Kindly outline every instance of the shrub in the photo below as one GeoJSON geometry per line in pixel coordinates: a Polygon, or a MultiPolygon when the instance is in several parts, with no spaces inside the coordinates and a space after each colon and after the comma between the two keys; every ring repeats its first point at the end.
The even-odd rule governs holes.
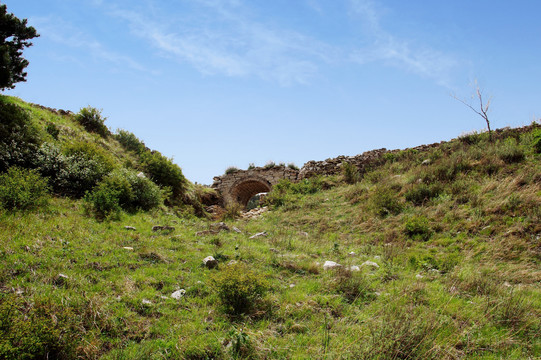
{"type": "Polygon", "coordinates": [[[146,148],[145,144],[132,133],[126,130],[118,129],[115,135],[116,140],[121,144],[123,148],[129,151],[132,151],[138,154],[144,151],[146,148]]]}
{"type": "Polygon", "coordinates": [[[27,303],[20,298],[9,294],[0,294],[0,358],[5,359],[65,359],[78,357],[74,352],[80,340],[80,336],[75,336],[76,332],[75,324],[71,320],[74,316],[70,311],[41,301],[33,303],[27,303]]]}
{"type": "Polygon", "coordinates": [[[169,204],[177,204],[182,202],[187,185],[187,180],[183,175],[180,167],[173,163],[172,159],[167,158],[157,151],[152,152],[146,151],[141,155],[141,159],[144,171],[150,178],[154,182],[161,187],[167,187],[171,189],[172,195],[172,199],[168,199],[169,204]]]}
{"type": "Polygon", "coordinates": [[[236,172],[240,170],[240,169],[234,166],[230,166],[225,170],[225,174],[231,174],[236,172]]]}
{"type": "Polygon", "coordinates": [[[15,165],[23,167],[32,167],[34,156],[41,143],[38,129],[33,125],[29,116],[23,109],[16,105],[6,102],[5,98],[0,98],[0,172],[4,172],[11,166],[15,165]]]}
{"type": "Polygon", "coordinates": [[[289,168],[293,170],[297,170],[298,172],[299,168],[296,164],[292,163],[288,163],[287,166],[289,168]]]}
{"type": "Polygon", "coordinates": [[[238,315],[249,312],[254,309],[258,300],[263,297],[269,287],[268,283],[263,276],[256,273],[242,263],[238,263],[228,266],[215,275],[212,280],[215,286],[219,300],[223,306],[226,313],[230,315],[238,315]]]}
{"type": "Polygon", "coordinates": [[[532,142],[533,148],[535,153],[540,154],[541,154],[541,129],[537,129],[532,133],[533,137],[533,144],[532,142]]]}
{"type": "Polygon", "coordinates": [[[249,165],[247,169],[250,170],[255,169],[256,167],[254,163],[249,163],[249,165]]]}
{"type": "Polygon", "coordinates": [[[524,150],[518,145],[516,139],[512,138],[509,138],[505,140],[504,144],[499,147],[497,151],[497,154],[501,160],[508,164],[520,162],[524,160],[525,156],[524,150]]]}
{"type": "Polygon", "coordinates": [[[432,232],[429,226],[428,220],[423,216],[414,216],[406,221],[404,228],[404,233],[409,237],[413,239],[418,240],[426,241],[430,239],[432,232]]]}
{"type": "Polygon", "coordinates": [[[421,205],[430,200],[440,195],[442,192],[441,186],[437,185],[439,184],[427,185],[423,183],[416,185],[409,189],[405,194],[405,199],[410,202],[411,202],[415,205],[421,205]]]}
{"type": "Polygon", "coordinates": [[[53,137],[53,139],[58,140],[58,135],[59,137],[60,132],[59,128],[53,123],[49,122],[46,126],[45,129],[47,133],[53,137]]]}
{"type": "Polygon", "coordinates": [[[378,216],[383,217],[390,215],[395,215],[399,214],[402,210],[402,204],[399,202],[397,197],[392,189],[388,187],[378,187],[370,199],[371,203],[371,207],[378,216]]]}
{"type": "Polygon", "coordinates": [[[238,203],[234,202],[225,206],[225,211],[222,215],[222,219],[227,219],[234,220],[240,217],[243,206],[238,203]]]}
{"type": "Polygon", "coordinates": [[[48,190],[46,179],[42,178],[35,170],[25,169],[13,166],[7,172],[0,175],[0,206],[7,209],[26,209],[41,205],[45,203],[48,190]]]}
{"type": "Polygon", "coordinates": [[[343,268],[338,268],[330,285],[331,290],[343,296],[347,301],[351,303],[357,300],[364,301],[368,301],[374,299],[375,295],[369,281],[362,272],[358,271],[354,272],[343,268]]]}
{"type": "Polygon", "coordinates": [[[83,126],[87,131],[96,133],[104,137],[106,137],[111,134],[105,123],[106,118],[101,115],[101,110],[88,106],[87,107],[80,109],[79,113],[75,115],[75,120],[83,126]]]}
{"type": "Polygon", "coordinates": [[[103,150],[92,143],[80,142],[76,142],[66,148],[64,152],[54,145],[46,143],[40,148],[36,156],[36,164],[43,176],[49,177],[49,182],[55,192],[64,195],[79,197],[83,196],[85,192],[90,190],[106,175],[114,168],[114,162],[111,157],[103,150]]]}
{"type": "Polygon", "coordinates": [[[342,174],[344,178],[344,181],[349,184],[353,184],[358,182],[361,180],[361,176],[358,168],[354,165],[348,162],[342,162],[342,174]]]}
{"type": "Polygon", "coordinates": [[[271,161],[267,162],[264,166],[265,169],[271,169],[277,166],[275,162],[274,161],[271,161]]]}
{"type": "Polygon", "coordinates": [[[92,210],[98,217],[103,218],[117,214],[122,209],[128,211],[145,210],[149,210],[160,205],[162,201],[162,194],[158,186],[145,177],[127,169],[117,169],[107,176],[95,187],[91,193],[87,193],[85,199],[90,205],[92,210]]]}

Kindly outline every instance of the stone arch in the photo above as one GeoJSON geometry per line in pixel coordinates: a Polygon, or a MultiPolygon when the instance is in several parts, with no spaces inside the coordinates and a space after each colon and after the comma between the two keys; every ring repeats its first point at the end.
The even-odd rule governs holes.
{"type": "Polygon", "coordinates": [[[231,193],[233,200],[242,205],[242,206],[246,206],[251,198],[258,193],[267,192],[271,191],[272,184],[268,181],[262,178],[256,177],[249,177],[241,180],[234,184],[231,188],[231,193]]]}

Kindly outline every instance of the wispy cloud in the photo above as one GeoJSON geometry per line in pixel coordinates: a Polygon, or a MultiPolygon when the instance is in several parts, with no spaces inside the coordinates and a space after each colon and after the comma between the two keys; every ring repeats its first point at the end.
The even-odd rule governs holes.
{"type": "Polygon", "coordinates": [[[453,70],[459,66],[459,61],[451,55],[445,53],[426,46],[420,45],[409,39],[402,39],[386,31],[381,25],[380,15],[380,11],[372,0],[349,0],[352,11],[355,15],[360,17],[363,26],[366,30],[366,35],[371,45],[354,50],[351,56],[352,60],[361,64],[371,62],[382,61],[390,65],[400,67],[424,77],[430,78],[440,85],[449,88],[453,70]]]}
{"type": "MultiPolygon", "coordinates": [[[[39,29],[40,35],[43,37],[72,48],[82,49],[87,52],[93,58],[108,62],[114,65],[116,69],[131,68],[129,69],[145,72],[149,70],[130,57],[108,49],[100,42],[86,34],[75,26],[57,17],[44,17],[32,18],[32,23],[36,25],[39,29]]],[[[75,61],[81,64],[80,60],[75,61]]],[[[69,57],[75,59],[75,57],[69,57]]]]}
{"type": "Polygon", "coordinates": [[[173,21],[169,18],[164,19],[146,12],[137,12],[110,6],[109,13],[114,16],[127,21],[134,34],[145,39],[164,54],[191,65],[204,74],[219,74],[242,77],[254,75],[266,80],[275,81],[283,85],[298,83],[307,83],[317,71],[320,63],[328,61],[333,51],[332,47],[300,33],[284,29],[280,29],[250,19],[248,15],[243,15],[245,7],[240,0],[217,1],[211,0],[195,0],[195,12],[189,17],[180,16],[173,21]]]}

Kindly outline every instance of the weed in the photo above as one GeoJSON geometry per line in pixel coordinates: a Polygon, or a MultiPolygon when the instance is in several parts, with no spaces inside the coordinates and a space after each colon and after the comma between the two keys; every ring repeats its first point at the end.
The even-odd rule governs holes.
{"type": "Polygon", "coordinates": [[[399,214],[402,210],[402,205],[399,201],[395,193],[391,188],[387,187],[378,187],[371,197],[371,206],[373,210],[378,216],[383,217],[390,215],[395,215],[399,214]]]}
{"type": "Polygon", "coordinates": [[[361,175],[358,168],[354,165],[348,162],[342,162],[341,166],[342,174],[343,177],[345,182],[349,184],[354,184],[360,181],[361,179],[361,175]]]}
{"type": "Polygon", "coordinates": [[[508,164],[517,163],[522,162],[525,157],[525,153],[523,149],[519,146],[514,138],[509,138],[505,140],[504,144],[499,147],[497,151],[497,154],[501,160],[508,164]]]}
{"type": "Polygon", "coordinates": [[[258,300],[264,296],[269,286],[267,281],[263,276],[258,274],[242,263],[237,263],[225,267],[213,277],[213,283],[220,301],[226,314],[236,316],[248,313],[255,308],[258,300]]]}
{"type": "Polygon", "coordinates": [[[43,178],[35,171],[14,166],[9,168],[7,172],[0,175],[0,207],[8,209],[17,209],[22,210],[37,207],[46,203],[47,201],[48,188],[46,179],[43,178]]]}
{"type": "Polygon", "coordinates": [[[234,166],[230,166],[225,170],[225,174],[227,175],[232,174],[236,172],[240,171],[240,169],[234,166]]]}
{"type": "Polygon", "coordinates": [[[425,241],[429,240],[432,234],[432,231],[429,226],[428,219],[423,216],[413,216],[407,220],[404,226],[404,233],[409,237],[415,240],[420,240],[425,241]]]}
{"type": "Polygon", "coordinates": [[[410,202],[417,206],[422,205],[426,202],[432,199],[438,197],[442,193],[442,189],[440,185],[436,184],[431,185],[427,185],[423,183],[412,186],[405,194],[405,199],[410,202]]]}
{"type": "Polygon", "coordinates": [[[105,123],[106,118],[101,115],[101,110],[88,106],[80,109],[79,113],[75,115],[75,120],[81,124],[87,131],[96,133],[103,137],[106,137],[111,134],[105,123]]]}

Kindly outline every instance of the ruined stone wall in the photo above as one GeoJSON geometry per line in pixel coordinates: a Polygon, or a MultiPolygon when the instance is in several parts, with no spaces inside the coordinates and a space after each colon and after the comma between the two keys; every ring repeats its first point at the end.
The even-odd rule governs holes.
{"type": "Polygon", "coordinates": [[[297,181],[299,171],[285,166],[276,166],[271,168],[259,167],[248,170],[237,170],[225,175],[214,177],[214,182],[212,187],[218,190],[222,196],[224,205],[236,202],[245,205],[250,198],[256,194],[262,192],[267,192],[277,183],[282,179],[287,179],[291,181],[297,181]]]}

